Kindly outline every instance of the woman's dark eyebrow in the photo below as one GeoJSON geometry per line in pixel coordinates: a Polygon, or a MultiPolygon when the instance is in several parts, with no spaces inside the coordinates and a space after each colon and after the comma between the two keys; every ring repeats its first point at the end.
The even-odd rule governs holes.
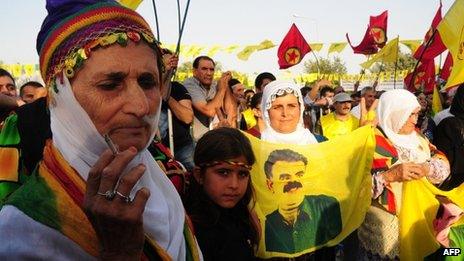
{"type": "Polygon", "coordinates": [[[122,81],[127,75],[127,73],[119,72],[113,72],[105,74],[105,77],[109,80],[118,81],[122,81]]]}

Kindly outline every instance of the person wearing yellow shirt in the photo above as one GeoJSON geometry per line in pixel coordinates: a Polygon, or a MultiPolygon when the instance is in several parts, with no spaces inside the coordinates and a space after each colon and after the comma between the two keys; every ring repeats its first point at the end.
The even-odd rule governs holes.
{"type": "MultiPolygon", "coordinates": [[[[375,119],[375,110],[373,106],[374,102],[379,93],[375,90],[376,85],[377,87],[376,81],[373,86],[368,86],[364,87],[361,91],[361,96],[365,101],[365,105],[368,110],[368,112],[367,116],[368,120],[373,120],[374,117],[375,119]]],[[[361,105],[359,104],[357,105],[352,107],[351,113],[358,119],[361,119],[361,105]]]]}
{"type": "Polygon", "coordinates": [[[349,94],[342,92],[344,93],[339,93],[333,98],[335,110],[331,113],[321,117],[322,134],[329,140],[339,136],[346,135],[354,130],[359,127],[359,119],[351,114],[351,106],[352,100],[349,94]]]}

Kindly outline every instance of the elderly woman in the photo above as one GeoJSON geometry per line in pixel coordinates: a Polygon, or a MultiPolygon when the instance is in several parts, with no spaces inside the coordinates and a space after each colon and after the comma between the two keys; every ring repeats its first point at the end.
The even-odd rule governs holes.
{"type": "MultiPolygon", "coordinates": [[[[304,128],[303,116],[304,108],[303,98],[300,89],[296,84],[286,81],[276,80],[269,83],[264,90],[261,105],[261,111],[265,126],[261,134],[261,139],[267,142],[303,145],[314,144],[318,143],[318,140],[308,129],[304,128]]],[[[327,247],[318,250],[312,253],[304,254],[291,260],[335,260],[335,247],[327,247]]],[[[272,258],[272,260],[288,260],[285,258],[272,258]]],[[[319,136],[319,140],[323,140],[323,136],[319,136]]]]}
{"type": "Polygon", "coordinates": [[[0,259],[25,259],[86,260],[95,258],[125,260],[147,259],[176,260],[199,259],[200,255],[195,241],[185,221],[185,214],[179,195],[146,149],[153,138],[159,117],[162,62],[158,46],[148,25],[141,16],[113,1],[47,1],[48,15],[43,24],[37,42],[42,75],[50,91],[49,105],[52,138],[46,141],[42,159],[25,184],[7,198],[0,212],[0,259]]]}
{"type": "Polygon", "coordinates": [[[296,144],[300,145],[313,144],[319,142],[316,138],[308,129],[304,128],[303,116],[304,108],[303,98],[299,87],[295,83],[277,80],[269,83],[266,87],[263,93],[261,108],[265,124],[265,128],[261,135],[261,139],[269,142],[278,143],[296,144]]]}
{"type": "Polygon", "coordinates": [[[425,177],[432,183],[437,185],[444,181],[449,175],[449,164],[445,157],[440,153],[420,134],[416,132],[415,128],[421,107],[414,95],[406,90],[392,90],[384,93],[380,98],[377,110],[377,117],[379,121],[379,126],[376,131],[376,147],[372,169],[373,179],[373,202],[365,217],[365,221],[358,230],[358,235],[360,242],[360,260],[391,260],[399,258],[399,233],[398,214],[401,209],[402,191],[402,182],[420,179],[425,177]]]}

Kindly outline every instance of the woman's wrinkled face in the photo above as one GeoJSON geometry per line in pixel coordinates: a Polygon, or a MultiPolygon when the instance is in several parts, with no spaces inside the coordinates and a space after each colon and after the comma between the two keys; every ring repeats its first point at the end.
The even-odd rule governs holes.
{"type": "Polygon", "coordinates": [[[100,134],[108,134],[121,151],[133,146],[140,150],[148,143],[153,129],[144,117],[156,115],[159,106],[160,97],[159,69],[156,61],[157,57],[153,50],[146,44],[129,42],[126,48],[116,44],[106,48],[102,48],[95,50],[74,77],[71,83],[76,99],[87,113],[100,134]]]}
{"type": "Polygon", "coordinates": [[[245,99],[244,95],[245,87],[243,84],[239,83],[233,86],[232,87],[232,91],[233,95],[237,101],[243,102],[245,99]]]}
{"type": "Polygon", "coordinates": [[[286,134],[287,133],[291,133],[295,131],[300,118],[300,105],[298,99],[294,94],[288,94],[284,96],[278,97],[272,102],[271,107],[268,111],[269,115],[270,122],[270,126],[277,132],[286,134]]]}
{"type": "Polygon", "coordinates": [[[417,124],[418,116],[419,118],[420,107],[418,107],[411,113],[406,122],[399,131],[398,134],[401,134],[406,135],[411,134],[415,129],[415,125],[417,124]]]}

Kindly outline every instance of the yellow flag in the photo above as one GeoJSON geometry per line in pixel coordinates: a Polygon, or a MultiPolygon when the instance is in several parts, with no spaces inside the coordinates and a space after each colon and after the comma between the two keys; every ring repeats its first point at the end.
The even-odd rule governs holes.
{"type": "Polygon", "coordinates": [[[207,56],[211,57],[215,56],[215,55],[219,50],[220,52],[221,46],[217,45],[215,45],[211,47],[207,53],[207,56]]]}
{"type": "Polygon", "coordinates": [[[33,64],[25,64],[23,67],[25,74],[27,77],[31,77],[34,74],[35,70],[35,65],[33,64]]]}
{"type": "Polygon", "coordinates": [[[268,40],[265,40],[261,42],[257,47],[257,49],[258,51],[268,49],[274,47],[275,45],[272,41],[268,40]]]}
{"type": "MultiPolygon", "coordinates": [[[[400,260],[422,260],[437,250],[440,246],[435,237],[436,233],[434,229],[433,222],[438,213],[439,202],[435,196],[442,195],[447,197],[461,208],[464,208],[464,184],[450,191],[441,191],[424,179],[403,183],[403,199],[399,217],[400,231],[400,260]]],[[[462,253],[459,259],[462,260],[462,253]]]]}
{"type": "Polygon", "coordinates": [[[191,47],[190,45],[184,45],[184,44],[180,46],[179,53],[180,56],[187,57],[189,56],[189,54],[191,47]]]}
{"type": "Polygon", "coordinates": [[[202,51],[204,50],[204,46],[196,46],[196,49],[192,52],[192,56],[195,57],[199,56],[202,51]]]}
{"type": "Polygon", "coordinates": [[[444,88],[452,87],[464,82],[464,21],[463,17],[464,11],[464,0],[456,0],[440,23],[437,28],[440,34],[441,38],[443,42],[449,50],[452,56],[453,60],[453,67],[447,82],[444,88]]]}
{"type": "Polygon", "coordinates": [[[0,64],[0,68],[1,68],[9,72],[11,71],[10,68],[11,67],[7,64],[0,64]]]}
{"type": "Polygon", "coordinates": [[[187,51],[187,47],[186,49],[185,56],[191,57],[195,57],[199,55],[200,53],[204,48],[204,47],[197,45],[191,45],[189,49],[187,51]]]}
{"type": "Polygon", "coordinates": [[[400,43],[401,43],[407,47],[411,50],[412,54],[414,54],[418,48],[422,43],[422,40],[401,40],[400,43]]]}
{"type": "Polygon", "coordinates": [[[440,97],[439,91],[437,86],[435,86],[434,89],[432,99],[432,116],[434,115],[443,109],[442,107],[442,103],[440,97]]]}
{"type": "Polygon", "coordinates": [[[224,51],[230,54],[235,51],[235,50],[239,48],[239,45],[230,45],[226,47],[225,46],[224,51]]]}
{"type": "Polygon", "coordinates": [[[323,47],[323,44],[321,43],[311,43],[309,44],[311,49],[311,50],[319,52],[323,47]]]}
{"type": "Polygon", "coordinates": [[[121,5],[131,9],[134,10],[138,9],[137,8],[143,0],[118,0],[118,1],[121,5]]]}
{"type": "Polygon", "coordinates": [[[22,74],[22,66],[19,64],[14,64],[10,65],[11,74],[16,78],[21,76],[22,74]]]}
{"type": "Polygon", "coordinates": [[[307,82],[313,82],[317,80],[317,75],[318,77],[317,73],[311,73],[307,74],[304,74],[303,77],[304,81],[307,82]]]}
{"type": "Polygon", "coordinates": [[[371,203],[371,176],[370,172],[375,144],[374,133],[371,126],[364,126],[345,136],[322,143],[302,146],[286,144],[274,144],[265,142],[248,135],[257,161],[253,166],[251,172],[251,178],[256,198],[252,209],[259,217],[262,232],[258,247],[257,256],[261,258],[282,257],[290,258],[314,251],[324,246],[335,246],[357,228],[362,223],[366,212],[371,203]],[[289,230],[287,222],[291,222],[295,225],[289,230]]]}
{"type": "Polygon", "coordinates": [[[396,62],[398,54],[398,49],[399,37],[396,38],[388,42],[378,53],[374,55],[367,61],[359,65],[365,69],[371,68],[370,67],[376,62],[396,62]]]}
{"type": "Polygon", "coordinates": [[[256,45],[248,45],[250,46],[246,46],[242,51],[237,54],[238,59],[245,61],[247,61],[249,59],[250,55],[258,50],[258,46],[256,45]]]}
{"type": "Polygon", "coordinates": [[[328,53],[330,54],[330,53],[334,52],[341,53],[339,52],[343,51],[347,44],[347,42],[340,42],[336,43],[332,43],[329,47],[328,53]]]}

